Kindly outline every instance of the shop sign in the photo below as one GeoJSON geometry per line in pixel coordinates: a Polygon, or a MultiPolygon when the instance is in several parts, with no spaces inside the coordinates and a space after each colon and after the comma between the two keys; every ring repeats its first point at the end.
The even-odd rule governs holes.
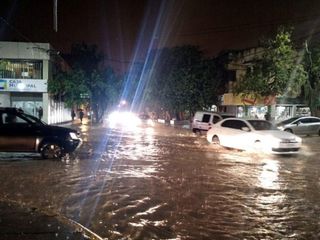
{"type": "Polygon", "coordinates": [[[275,96],[269,96],[265,97],[250,95],[244,95],[238,94],[240,95],[234,95],[231,93],[226,93],[228,94],[224,94],[223,97],[222,105],[238,106],[241,105],[254,106],[258,105],[263,106],[272,105],[276,104],[276,100],[275,96]]]}
{"type": "Polygon", "coordinates": [[[47,80],[39,79],[0,79],[0,92],[47,92],[47,80]]]}

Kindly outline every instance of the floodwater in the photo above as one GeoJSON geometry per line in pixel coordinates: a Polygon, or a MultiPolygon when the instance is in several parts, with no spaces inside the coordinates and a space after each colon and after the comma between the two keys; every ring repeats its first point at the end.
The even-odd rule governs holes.
{"type": "Polygon", "coordinates": [[[81,125],[84,143],[77,153],[62,160],[42,160],[37,156],[4,154],[0,155],[0,199],[17,201],[26,206],[38,208],[65,216],[78,222],[105,238],[112,239],[320,239],[320,151],[319,147],[320,137],[305,137],[302,152],[296,156],[283,156],[256,154],[224,149],[210,146],[203,136],[197,136],[186,130],[163,126],[151,128],[143,128],[136,131],[124,132],[86,125],[81,125]]]}

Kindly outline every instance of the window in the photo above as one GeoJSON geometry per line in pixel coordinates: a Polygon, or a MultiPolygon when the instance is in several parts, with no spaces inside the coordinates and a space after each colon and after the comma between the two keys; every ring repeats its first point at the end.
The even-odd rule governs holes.
{"type": "Polygon", "coordinates": [[[259,131],[264,130],[272,130],[274,129],[273,125],[269,122],[268,121],[256,120],[249,120],[249,122],[255,130],[259,131]]]}
{"type": "Polygon", "coordinates": [[[0,78],[19,79],[42,79],[43,77],[43,66],[42,61],[38,60],[37,61],[29,60],[9,60],[3,59],[4,64],[0,70],[0,78]]]}
{"type": "Polygon", "coordinates": [[[21,118],[20,117],[10,113],[3,113],[1,117],[1,122],[4,124],[10,124],[25,123],[26,125],[27,121],[21,118]]]}
{"type": "Polygon", "coordinates": [[[311,118],[311,123],[320,123],[320,119],[315,118],[311,118]]]}
{"type": "Polygon", "coordinates": [[[214,124],[220,121],[220,117],[219,116],[215,116],[214,114],[213,121],[214,124]]]}
{"type": "Polygon", "coordinates": [[[246,123],[242,121],[236,120],[228,120],[221,124],[222,127],[232,128],[234,129],[238,129],[240,130],[244,127],[248,127],[246,123]]]}
{"type": "Polygon", "coordinates": [[[204,114],[202,120],[202,122],[204,122],[208,123],[210,120],[211,115],[209,114],[204,114]]]}
{"type": "Polygon", "coordinates": [[[305,119],[302,119],[301,118],[300,123],[305,124],[312,123],[312,119],[308,118],[303,118],[305,119]]]}

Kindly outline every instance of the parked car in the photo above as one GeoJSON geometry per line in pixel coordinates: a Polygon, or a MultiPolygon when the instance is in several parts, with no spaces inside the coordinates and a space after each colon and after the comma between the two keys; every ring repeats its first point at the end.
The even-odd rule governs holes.
{"type": "Polygon", "coordinates": [[[214,124],[221,120],[226,118],[235,117],[235,116],[231,114],[214,112],[206,111],[197,111],[194,116],[192,123],[192,130],[194,133],[204,131],[208,131],[212,126],[214,124]]]}
{"type": "Polygon", "coordinates": [[[301,138],[291,133],[278,130],[268,121],[255,119],[249,120],[234,118],[228,118],[216,123],[207,133],[207,140],[211,143],[218,144],[225,147],[253,151],[260,151],[268,153],[288,154],[297,153],[301,146],[301,138]]]}
{"type": "Polygon", "coordinates": [[[293,117],[283,121],[277,124],[277,128],[281,130],[293,133],[299,135],[319,135],[320,137],[320,118],[316,117],[306,116],[308,117],[293,117]]]}
{"type": "Polygon", "coordinates": [[[80,146],[82,141],[77,131],[72,129],[56,126],[48,125],[32,115],[28,115],[21,110],[14,108],[0,108],[0,152],[35,152],[41,154],[43,158],[61,158],[64,154],[73,152],[80,146]]]}

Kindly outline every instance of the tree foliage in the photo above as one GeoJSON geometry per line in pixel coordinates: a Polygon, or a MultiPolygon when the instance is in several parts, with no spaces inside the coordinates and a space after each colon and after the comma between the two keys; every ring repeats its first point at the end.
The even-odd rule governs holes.
{"type": "Polygon", "coordinates": [[[294,47],[291,37],[291,31],[280,28],[274,39],[271,39],[266,42],[263,49],[262,57],[254,60],[251,66],[249,66],[245,75],[242,80],[237,82],[233,93],[240,94],[253,94],[263,96],[276,96],[281,95],[292,96],[296,96],[300,93],[301,87],[306,82],[306,73],[303,66],[300,61],[301,57],[294,47]]]}
{"type": "Polygon", "coordinates": [[[218,86],[220,85],[221,79],[217,78],[217,70],[215,62],[204,57],[202,52],[196,46],[183,46],[181,47],[167,48],[161,49],[154,53],[154,65],[152,74],[150,76],[151,82],[148,87],[147,91],[148,103],[153,104],[159,108],[166,110],[174,114],[181,112],[188,111],[191,113],[199,109],[208,108],[212,105],[217,103],[218,100],[217,95],[218,86]]]}
{"type": "Polygon", "coordinates": [[[108,105],[109,105],[115,102],[120,90],[120,79],[110,67],[104,68],[102,65],[103,55],[100,53],[95,45],[89,45],[83,44],[75,44],[72,46],[70,54],[63,56],[67,60],[71,67],[70,71],[64,72],[60,71],[55,75],[53,80],[49,82],[49,92],[57,96],[62,96],[68,106],[78,106],[82,104],[89,104],[94,113],[94,119],[96,122],[100,122],[108,105]]]}
{"type": "Polygon", "coordinates": [[[318,117],[320,113],[318,110],[320,106],[320,46],[315,45],[310,48],[312,49],[309,49],[307,44],[306,43],[306,48],[304,62],[305,69],[307,70],[308,74],[308,81],[305,82],[303,95],[304,99],[310,108],[312,115],[318,115],[318,117]]]}

